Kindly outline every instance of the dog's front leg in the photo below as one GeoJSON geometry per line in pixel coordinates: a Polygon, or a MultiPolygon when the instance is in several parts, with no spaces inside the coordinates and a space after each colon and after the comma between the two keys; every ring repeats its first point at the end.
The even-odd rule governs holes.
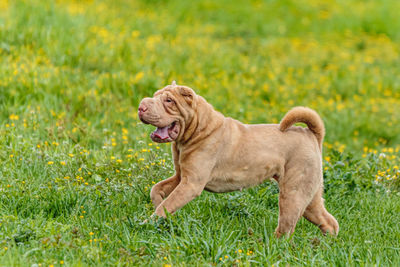
{"type": "Polygon", "coordinates": [[[153,187],[150,194],[151,199],[155,209],[156,208],[157,208],[165,198],[167,198],[171,193],[178,185],[180,182],[180,177],[179,152],[174,142],[171,147],[171,150],[173,158],[174,163],[175,173],[172,177],[169,178],[159,182],[155,185],[153,187]]]}
{"type": "Polygon", "coordinates": [[[165,210],[169,213],[173,213],[201,194],[210,178],[212,169],[215,165],[215,159],[209,157],[210,154],[215,153],[216,147],[214,144],[208,146],[204,145],[202,146],[200,151],[192,151],[186,154],[182,152],[178,162],[176,157],[174,156],[175,167],[179,166],[176,170],[180,175],[180,179],[179,183],[176,187],[161,203],[156,209],[154,215],[162,217],[166,217],[165,210]]]}
{"type": "Polygon", "coordinates": [[[165,210],[169,213],[173,213],[195,198],[200,195],[203,190],[205,185],[201,183],[196,183],[190,182],[185,179],[187,181],[182,181],[175,189],[157,208],[154,214],[161,217],[166,217],[165,210]]]}
{"type": "Polygon", "coordinates": [[[150,195],[153,204],[156,209],[161,203],[162,203],[163,199],[169,196],[172,191],[176,188],[180,181],[180,178],[178,174],[175,174],[175,175],[165,180],[161,181],[152,187],[150,195]]]}
{"type": "Polygon", "coordinates": [[[209,179],[213,165],[213,161],[205,161],[203,154],[197,154],[185,159],[185,164],[180,164],[180,174],[181,178],[179,183],[169,196],[163,200],[161,204],[157,207],[155,211],[155,215],[159,216],[164,217],[166,216],[165,211],[172,214],[189,202],[201,194],[209,179]]]}

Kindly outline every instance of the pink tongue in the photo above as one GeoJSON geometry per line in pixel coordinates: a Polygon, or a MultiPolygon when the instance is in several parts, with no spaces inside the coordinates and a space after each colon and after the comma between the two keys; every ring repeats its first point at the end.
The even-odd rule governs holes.
{"type": "Polygon", "coordinates": [[[155,132],[154,131],[154,135],[161,139],[163,139],[163,140],[169,137],[168,130],[168,126],[161,128],[157,128],[155,132]]]}

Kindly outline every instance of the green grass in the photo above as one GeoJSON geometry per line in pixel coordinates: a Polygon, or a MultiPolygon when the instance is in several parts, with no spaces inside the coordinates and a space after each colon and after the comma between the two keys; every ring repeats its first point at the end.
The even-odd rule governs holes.
{"type": "Polygon", "coordinates": [[[131,265],[254,265],[400,265],[400,154],[400,67],[399,63],[400,23],[398,18],[399,1],[248,1],[77,1],[8,1],[0,1],[0,266],[42,266],[131,265]],[[337,238],[322,235],[316,227],[301,219],[291,239],[277,239],[273,236],[278,214],[278,188],[274,183],[268,183],[240,192],[221,194],[204,193],[169,219],[142,224],[154,211],[148,194],[153,184],[173,174],[169,145],[152,144],[148,134],[154,129],[139,122],[136,112],[139,101],[174,80],[189,86],[208,100],[217,110],[247,123],[278,122],[291,107],[301,105],[313,107],[323,117],[327,130],[324,148],[325,197],[327,209],[338,219],[341,229],[337,238]]]}

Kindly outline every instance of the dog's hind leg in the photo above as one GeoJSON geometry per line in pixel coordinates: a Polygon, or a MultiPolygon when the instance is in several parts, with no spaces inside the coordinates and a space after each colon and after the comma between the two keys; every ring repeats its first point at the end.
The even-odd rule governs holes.
{"type": "Polygon", "coordinates": [[[299,219],[303,214],[306,208],[310,203],[316,191],[316,187],[320,185],[320,182],[307,171],[299,172],[300,171],[288,170],[286,173],[284,178],[279,182],[280,191],[279,198],[279,214],[278,225],[275,231],[275,235],[278,237],[286,235],[290,236],[294,231],[297,223],[299,219]]]}
{"type": "Polygon", "coordinates": [[[279,213],[278,226],[275,231],[275,236],[280,237],[285,234],[289,236],[294,232],[297,223],[299,219],[302,215],[308,203],[303,194],[299,192],[290,192],[292,193],[284,194],[280,193],[279,200],[279,213]]]}
{"type": "Polygon", "coordinates": [[[336,219],[325,209],[324,205],[324,201],[322,195],[323,190],[322,188],[318,190],[311,202],[307,207],[304,212],[303,216],[308,220],[319,227],[323,233],[329,233],[333,235],[337,235],[339,231],[339,225],[336,219]]]}

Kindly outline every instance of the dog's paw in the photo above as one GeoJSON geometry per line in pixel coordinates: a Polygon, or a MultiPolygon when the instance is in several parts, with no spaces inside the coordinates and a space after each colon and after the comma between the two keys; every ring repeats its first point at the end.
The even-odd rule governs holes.
{"type": "Polygon", "coordinates": [[[145,219],[145,220],[139,223],[139,225],[144,225],[148,223],[149,221],[149,219],[145,219]]]}
{"type": "Polygon", "coordinates": [[[140,225],[144,225],[150,223],[154,222],[153,223],[157,220],[157,219],[155,215],[154,214],[151,216],[147,219],[146,219],[140,223],[138,224],[140,225]]]}
{"type": "Polygon", "coordinates": [[[143,225],[156,221],[154,219],[154,215],[151,216],[140,223],[139,224],[139,225],[143,225]]]}

